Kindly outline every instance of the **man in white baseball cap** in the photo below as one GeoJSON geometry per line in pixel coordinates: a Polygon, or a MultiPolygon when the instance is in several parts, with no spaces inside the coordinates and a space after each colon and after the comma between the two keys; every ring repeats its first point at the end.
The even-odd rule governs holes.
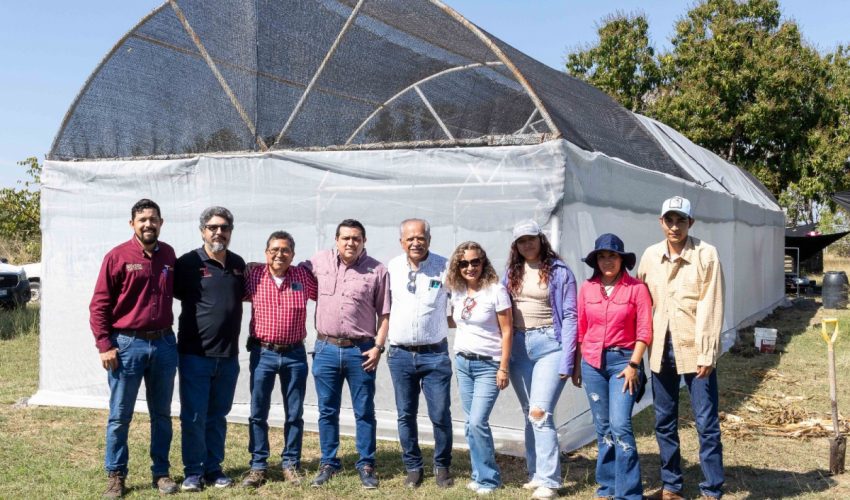
{"type": "Polygon", "coordinates": [[[654,337],[650,352],[655,415],[655,429],[661,463],[662,489],[647,498],[663,500],[678,500],[683,498],[684,481],[682,472],[678,430],[679,390],[682,377],[687,387],[700,443],[699,459],[704,479],[699,485],[703,499],[721,498],[724,479],[721,438],[718,411],[719,404],[716,365],[720,352],[720,337],[723,319],[723,279],[720,261],[716,248],[688,234],[694,222],[690,200],[676,196],[663,201],[660,224],[666,239],[646,249],[641,259],[637,275],[648,287],[654,303],[653,323],[654,337]]]}

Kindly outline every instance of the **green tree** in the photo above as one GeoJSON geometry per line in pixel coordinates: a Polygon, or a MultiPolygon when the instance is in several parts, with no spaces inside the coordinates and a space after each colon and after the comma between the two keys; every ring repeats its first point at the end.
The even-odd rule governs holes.
{"type": "Polygon", "coordinates": [[[619,12],[605,18],[597,30],[599,40],[596,45],[587,46],[582,50],[568,55],[566,67],[568,73],[585,80],[609,94],[625,107],[636,112],[642,112],[645,107],[644,96],[657,87],[660,82],[660,71],[655,58],[655,49],[651,46],[648,34],[649,26],[647,19],[643,14],[625,14],[619,12]]]}
{"type": "Polygon", "coordinates": [[[817,51],[804,43],[796,24],[792,22],[780,22],[780,9],[777,0],[707,0],[695,6],[677,24],[671,51],[661,56],[661,66],[666,82],[652,111],[653,116],[681,131],[692,140],[753,173],[778,196],[790,183],[800,180],[800,163],[809,149],[809,133],[818,126],[826,104],[824,97],[826,69],[817,51]]]}
{"type": "Polygon", "coordinates": [[[40,192],[39,188],[42,168],[35,156],[17,163],[25,167],[28,180],[18,181],[18,188],[0,188],[0,237],[8,240],[24,242],[36,254],[40,253],[41,234],[40,229],[40,192]]]}
{"type": "Polygon", "coordinates": [[[792,220],[812,221],[815,210],[828,200],[828,193],[849,188],[846,160],[850,152],[850,74],[846,47],[824,57],[804,41],[796,23],[782,20],[778,0],[703,0],[694,5],[677,23],[670,50],[655,56],[646,36],[648,28],[640,16],[613,15],[599,29],[599,42],[567,57],[566,71],[605,90],[624,105],[673,126],[695,142],[754,174],[779,198],[792,220]]]}

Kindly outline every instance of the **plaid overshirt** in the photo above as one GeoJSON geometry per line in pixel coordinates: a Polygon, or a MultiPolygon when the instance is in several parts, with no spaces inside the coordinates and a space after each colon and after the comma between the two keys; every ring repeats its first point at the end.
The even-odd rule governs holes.
{"type": "Polygon", "coordinates": [[[666,332],[671,334],[677,370],[680,374],[696,373],[698,366],[715,366],[719,355],[724,308],[724,287],[720,260],[716,248],[690,235],[681,254],[674,262],[669,259],[666,240],[647,248],[640,261],[637,277],[646,283],[653,301],[653,341],[650,351],[650,367],[653,372],[660,373],[666,332]]]}
{"type": "Polygon", "coordinates": [[[252,302],[252,316],[250,322],[250,336],[262,341],[277,344],[291,344],[302,341],[306,336],[306,305],[308,299],[316,301],[317,295],[317,281],[311,272],[300,266],[289,266],[280,287],[277,286],[266,266],[258,266],[248,271],[245,283],[245,299],[252,302]]]}

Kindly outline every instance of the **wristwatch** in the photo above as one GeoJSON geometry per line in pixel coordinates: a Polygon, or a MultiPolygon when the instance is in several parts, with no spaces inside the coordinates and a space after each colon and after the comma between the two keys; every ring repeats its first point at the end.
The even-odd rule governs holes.
{"type": "Polygon", "coordinates": [[[386,349],[384,345],[377,345],[376,343],[375,347],[380,351],[378,352],[382,354],[384,353],[386,349]]]}
{"type": "Polygon", "coordinates": [[[628,365],[631,367],[636,370],[637,370],[641,367],[640,366],[639,364],[629,360],[628,365]]]}

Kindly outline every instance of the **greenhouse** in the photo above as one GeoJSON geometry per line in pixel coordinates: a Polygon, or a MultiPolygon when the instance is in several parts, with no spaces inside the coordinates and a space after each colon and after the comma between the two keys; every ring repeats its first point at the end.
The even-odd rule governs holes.
{"type": "MultiPolygon", "coordinates": [[[[663,124],[624,109],[602,91],[532,59],[474,25],[440,0],[169,0],[138,23],[102,60],[69,108],[45,164],[42,193],[43,259],[41,378],[33,403],[106,408],[108,389],[88,325],[88,305],[103,254],[131,236],[127,226],[131,204],[144,196],[159,202],[165,222],[160,236],[181,254],[201,245],[196,218],[207,205],[226,205],[236,217],[231,249],[249,261],[262,261],[266,238],[273,230],[287,230],[297,239],[296,262],[333,245],[335,225],[344,218],[357,218],[366,226],[368,254],[384,262],[400,253],[397,224],[407,217],[421,217],[431,221],[432,251],[447,256],[462,240],[480,241],[500,271],[505,265],[513,223],[531,217],[540,223],[579,280],[589,277],[589,269],[581,260],[600,233],[616,232],[636,254],[663,237],[657,223],[661,201],[677,194],[693,201],[697,223],[691,232],[718,247],[726,278],[725,344],[728,348],[738,329],[767,314],[783,299],[783,212],[759,181],[663,124]]],[[[584,393],[570,386],[564,391],[556,415],[564,449],[576,448],[594,436],[584,393]]],[[[523,414],[511,390],[503,392],[491,420],[499,451],[522,454],[523,414]]],[[[395,438],[396,418],[389,372],[379,367],[377,403],[380,437],[395,438]]],[[[247,353],[241,352],[242,371],[231,419],[245,421],[249,411],[247,353]]],[[[310,381],[304,419],[309,429],[316,429],[315,393],[310,381]]],[[[463,415],[453,386],[455,432],[462,437],[463,415]]],[[[353,433],[353,413],[342,411],[342,432],[353,433]]],[[[431,432],[423,404],[419,429],[431,432]]],[[[275,406],[271,420],[282,421],[282,408],[275,406]]],[[[308,324],[308,352],[316,331],[308,324]]]]}

